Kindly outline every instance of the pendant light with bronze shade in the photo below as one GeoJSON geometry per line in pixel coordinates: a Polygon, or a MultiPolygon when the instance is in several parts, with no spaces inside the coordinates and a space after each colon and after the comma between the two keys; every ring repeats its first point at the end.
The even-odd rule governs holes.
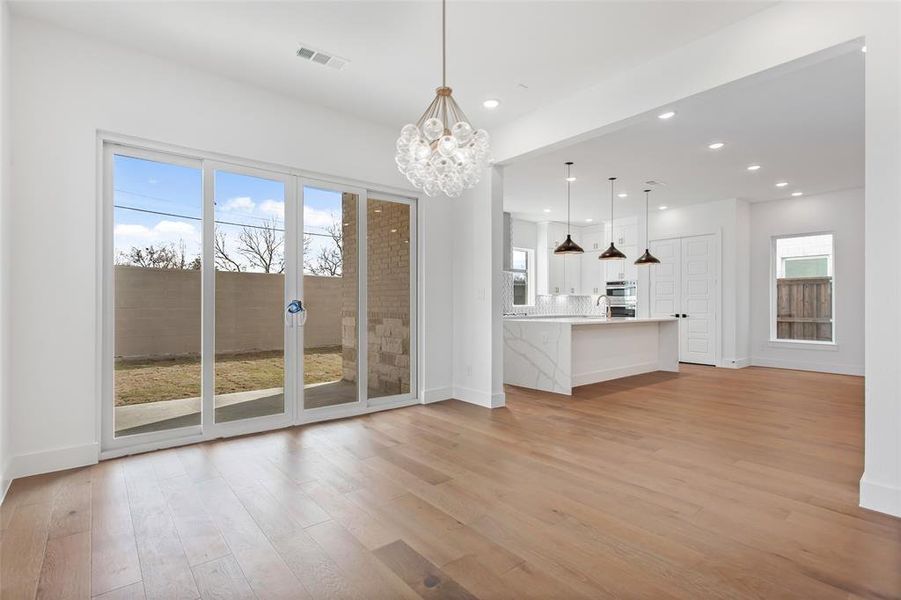
{"type": "Polygon", "coordinates": [[[653,256],[649,251],[649,246],[650,242],[648,233],[649,229],[649,197],[650,189],[645,189],[644,192],[646,196],[646,218],[645,222],[646,226],[646,248],[645,253],[634,262],[635,265],[644,265],[659,264],[660,260],[653,256]]]}
{"type": "MultiPolygon", "coordinates": [[[[598,256],[599,260],[610,260],[625,259],[626,255],[616,248],[612,238],[609,248],[598,256]]],[[[616,177],[610,177],[609,180],[611,184],[611,239],[612,237],[614,212],[615,184],[616,177]]]]}
{"type": "Polygon", "coordinates": [[[571,174],[571,168],[574,162],[565,162],[565,173],[567,196],[567,235],[565,240],[554,250],[554,254],[580,254],[585,253],[583,249],[571,239],[570,210],[571,203],[570,196],[570,189],[573,178],[571,174]]]}

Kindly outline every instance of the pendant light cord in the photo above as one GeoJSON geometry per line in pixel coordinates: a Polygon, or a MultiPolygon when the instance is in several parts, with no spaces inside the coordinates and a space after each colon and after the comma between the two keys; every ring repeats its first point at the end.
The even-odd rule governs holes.
{"type": "Polygon", "coordinates": [[[442,0],[442,87],[446,87],[446,0],[442,0]]]}
{"type": "Polygon", "coordinates": [[[609,179],[611,186],[611,241],[612,239],[613,226],[614,216],[614,201],[615,183],[616,177],[610,177],[609,179]]]}
{"type": "Polygon", "coordinates": [[[649,248],[649,196],[650,190],[646,188],[645,192],[646,196],[646,250],[650,249],[649,248]]]}
{"type": "Polygon", "coordinates": [[[571,165],[567,164],[566,167],[566,174],[567,196],[567,234],[570,235],[571,233],[571,210],[570,193],[571,183],[570,179],[571,173],[571,165]]]}

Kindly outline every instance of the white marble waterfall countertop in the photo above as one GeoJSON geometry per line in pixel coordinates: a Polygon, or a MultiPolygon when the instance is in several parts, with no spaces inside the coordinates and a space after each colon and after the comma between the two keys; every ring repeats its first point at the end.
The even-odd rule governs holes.
{"type": "Polygon", "coordinates": [[[552,316],[544,315],[522,316],[509,315],[504,317],[504,321],[523,323],[530,323],[580,325],[603,325],[637,323],[643,323],[676,321],[676,317],[615,317],[607,318],[599,316],[552,316]]]}

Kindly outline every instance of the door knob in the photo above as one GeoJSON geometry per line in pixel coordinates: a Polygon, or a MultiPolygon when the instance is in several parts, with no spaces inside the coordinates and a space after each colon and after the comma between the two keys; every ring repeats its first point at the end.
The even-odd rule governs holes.
{"type": "Polygon", "coordinates": [[[302,300],[295,299],[287,304],[285,314],[286,323],[293,326],[294,320],[290,318],[298,314],[300,320],[299,325],[304,326],[307,316],[307,309],[305,308],[302,300]]]}

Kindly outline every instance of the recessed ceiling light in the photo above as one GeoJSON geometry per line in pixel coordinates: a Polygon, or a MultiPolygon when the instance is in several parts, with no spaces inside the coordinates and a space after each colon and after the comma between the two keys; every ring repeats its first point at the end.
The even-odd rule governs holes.
{"type": "Polygon", "coordinates": [[[761,167],[760,165],[754,164],[747,167],[748,172],[749,171],[756,171],[760,169],[761,167]]]}
{"type": "Polygon", "coordinates": [[[487,109],[493,109],[497,108],[500,104],[500,101],[496,99],[486,99],[483,103],[483,107],[487,109]]]}
{"type": "Polygon", "coordinates": [[[542,210],[544,211],[542,212],[546,213],[550,213],[552,209],[546,208],[542,210]]]}
{"type": "Polygon", "coordinates": [[[676,115],[675,111],[668,111],[658,115],[658,118],[662,120],[666,120],[671,118],[676,115]]]}
{"type": "Polygon", "coordinates": [[[775,186],[780,188],[785,187],[788,185],[788,182],[784,181],[782,181],[775,184],[775,186]]]}
{"type": "Polygon", "coordinates": [[[725,144],[722,142],[715,142],[708,145],[708,148],[712,150],[717,150],[722,148],[725,144]]]}
{"type": "Polygon", "coordinates": [[[570,176],[565,178],[565,180],[569,182],[573,182],[576,181],[576,177],[574,176],[570,176]]]}
{"type": "Polygon", "coordinates": [[[658,206],[658,209],[662,211],[662,210],[666,210],[668,207],[669,206],[661,205],[663,206],[658,206]]]}
{"type": "Polygon", "coordinates": [[[373,210],[375,211],[373,212],[377,213],[381,213],[382,211],[382,209],[377,208],[373,210]]]}
{"type": "Polygon", "coordinates": [[[397,231],[397,229],[391,229],[390,232],[392,233],[396,233],[397,231]]]}
{"type": "Polygon", "coordinates": [[[791,194],[794,197],[802,196],[803,194],[804,193],[800,191],[796,191],[791,194]]]}
{"type": "Polygon", "coordinates": [[[585,219],[585,222],[593,222],[593,219],[592,218],[589,218],[585,219]]]}
{"type": "Polygon", "coordinates": [[[624,198],[628,197],[628,194],[624,192],[622,192],[616,195],[620,198],[624,198]]]}
{"type": "Polygon", "coordinates": [[[864,53],[868,52],[867,51],[867,46],[865,45],[861,47],[861,51],[864,53]]]}

